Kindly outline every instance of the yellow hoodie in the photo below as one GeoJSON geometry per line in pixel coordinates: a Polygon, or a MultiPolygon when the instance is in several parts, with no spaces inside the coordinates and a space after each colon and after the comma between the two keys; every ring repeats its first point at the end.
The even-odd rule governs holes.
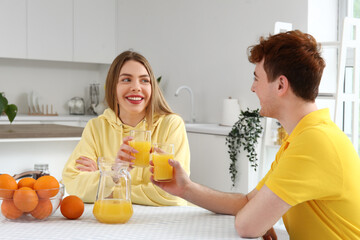
{"type": "MultiPolygon", "coordinates": [[[[62,181],[68,194],[79,196],[84,202],[94,202],[96,196],[100,174],[99,170],[92,172],[88,172],[80,171],[75,168],[77,159],[81,156],[88,157],[96,162],[98,157],[103,156],[116,156],[121,144],[123,137],[128,136],[131,130],[136,129],[147,129],[147,124],[145,120],[141,121],[137,126],[133,127],[123,124],[111,109],[106,109],[104,113],[98,117],[90,120],[87,124],[83,132],[81,139],[68,160],[63,170],[62,177],[62,181]]],[[[175,154],[174,159],[180,162],[185,171],[190,175],[190,151],[184,123],[181,117],[175,114],[168,115],[155,115],[153,126],[151,130],[151,142],[172,143],[175,145],[175,154]]],[[[135,168],[130,171],[131,177],[131,194],[132,202],[136,204],[159,206],[186,205],[186,201],[182,199],[169,194],[151,183],[150,178],[151,174],[148,168],[135,168]]]]}

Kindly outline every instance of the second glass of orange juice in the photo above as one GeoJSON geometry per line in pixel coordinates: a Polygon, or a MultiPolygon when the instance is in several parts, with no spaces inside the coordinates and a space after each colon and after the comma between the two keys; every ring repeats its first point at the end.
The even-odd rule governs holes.
{"type": "Polygon", "coordinates": [[[152,159],[154,166],[154,180],[160,182],[171,181],[173,177],[173,168],[168,162],[169,158],[174,160],[174,144],[164,144],[154,143],[153,146],[152,159]]]}
{"type": "Polygon", "coordinates": [[[133,140],[129,142],[129,145],[138,151],[138,153],[133,153],[132,155],[136,158],[134,161],[134,165],[138,167],[148,167],[149,165],[150,154],[151,144],[151,131],[139,130],[131,130],[130,132],[130,136],[132,136],[133,140]]]}

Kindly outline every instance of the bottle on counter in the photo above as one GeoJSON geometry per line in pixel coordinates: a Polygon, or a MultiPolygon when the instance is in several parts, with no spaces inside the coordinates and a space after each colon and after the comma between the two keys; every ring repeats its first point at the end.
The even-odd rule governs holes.
{"type": "Polygon", "coordinates": [[[49,169],[49,165],[47,164],[34,164],[34,171],[37,171],[33,174],[33,178],[36,179],[40,178],[41,176],[50,175],[49,169]]]}

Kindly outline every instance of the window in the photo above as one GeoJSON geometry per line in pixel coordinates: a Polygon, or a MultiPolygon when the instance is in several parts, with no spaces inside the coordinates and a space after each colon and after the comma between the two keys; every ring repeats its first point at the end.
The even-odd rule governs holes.
{"type": "MultiPolygon", "coordinates": [[[[360,18],[360,0],[353,0],[353,16],[357,18],[360,18]]],[[[359,154],[360,150],[360,138],[359,137],[358,152],[359,154]]],[[[359,135],[360,137],[360,125],[360,121],[359,122],[359,135]]],[[[360,93],[360,88],[359,91],[360,93]]],[[[358,118],[360,119],[360,117],[358,118]]],[[[360,102],[360,99],[359,100],[360,102]]],[[[360,110],[359,111],[360,113],[360,110]]]]}
{"type": "MultiPolygon", "coordinates": [[[[360,0],[352,0],[353,12],[353,17],[358,18],[360,18],[360,0]]],[[[359,137],[358,152],[359,154],[360,150],[360,138],[359,137]]],[[[360,137],[360,125],[360,121],[359,122],[359,135],[360,137]]],[[[360,95],[359,97],[359,102],[360,100],[360,95]]],[[[360,88],[359,91],[360,93],[360,88]]],[[[360,113],[360,108],[359,111],[360,113]]],[[[358,118],[360,119],[360,117],[358,118]]]]}
{"type": "Polygon", "coordinates": [[[360,18],[360,0],[354,0],[353,7],[354,11],[353,12],[353,16],[357,18],[360,18]]]}
{"type": "MultiPolygon", "coordinates": [[[[353,102],[353,104],[350,102],[344,102],[342,114],[343,123],[342,130],[352,139],[354,144],[357,149],[358,153],[360,152],[360,114],[354,115],[356,112],[360,113],[360,106],[353,102]],[[358,109],[354,108],[357,107],[358,109]]],[[[355,82],[359,83],[360,79],[355,79],[353,80],[355,72],[353,69],[359,67],[354,65],[356,63],[355,56],[355,48],[349,48],[347,51],[345,71],[344,93],[355,94],[356,98],[360,103],[360,98],[359,94],[360,90],[359,84],[359,89],[355,88],[356,86],[355,82]]],[[[340,29],[339,34],[343,33],[342,32],[342,23],[345,16],[352,18],[356,18],[360,19],[360,0],[349,0],[345,1],[339,1],[339,23],[340,29]]],[[[351,37],[355,39],[355,26],[352,30],[351,37]]]]}

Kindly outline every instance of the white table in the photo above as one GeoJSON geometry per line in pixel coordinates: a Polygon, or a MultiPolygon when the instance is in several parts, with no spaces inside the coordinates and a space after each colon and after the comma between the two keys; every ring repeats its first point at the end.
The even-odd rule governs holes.
{"type": "Polygon", "coordinates": [[[92,213],[93,204],[86,204],[84,214],[77,220],[67,220],[61,214],[59,209],[50,217],[44,221],[25,222],[2,219],[0,225],[0,239],[27,239],[47,240],[56,239],[107,239],[105,240],[118,239],[124,240],[133,239],[152,239],[156,240],[181,239],[243,239],[238,236],[234,227],[234,217],[232,216],[215,214],[198,207],[154,207],[134,205],[134,213],[131,219],[125,224],[104,224],[97,221],[92,213]]]}

